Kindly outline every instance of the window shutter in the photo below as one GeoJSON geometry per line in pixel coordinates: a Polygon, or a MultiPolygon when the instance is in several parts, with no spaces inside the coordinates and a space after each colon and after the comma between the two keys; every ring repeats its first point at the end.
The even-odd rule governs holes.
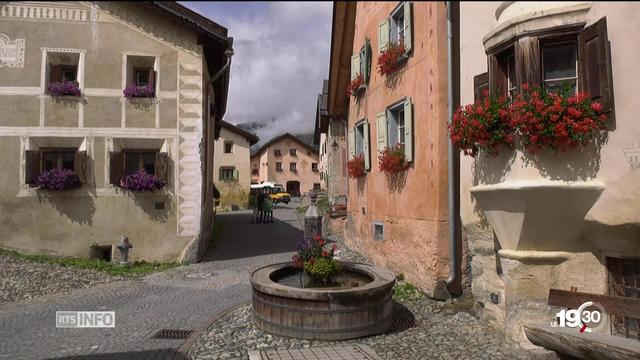
{"type": "Polygon", "coordinates": [[[239,171],[236,169],[234,169],[233,174],[233,181],[238,182],[239,180],[239,171]]]}
{"type": "Polygon", "coordinates": [[[349,145],[348,143],[349,149],[349,159],[351,159],[355,158],[355,130],[354,128],[350,128],[349,131],[349,145]]]}
{"type": "Polygon", "coordinates": [[[372,63],[371,56],[372,52],[370,42],[370,41],[367,37],[365,44],[364,59],[361,61],[364,61],[365,66],[364,67],[365,70],[364,77],[365,84],[368,84],[371,72],[371,61],[372,63]]]}
{"type": "Polygon", "coordinates": [[[156,153],[155,170],[155,176],[166,184],[168,181],[168,174],[169,162],[168,153],[161,152],[156,153]]]}
{"type": "Polygon", "coordinates": [[[151,70],[149,74],[149,83],[151,86],[154,92],[154,97],[158,97],[155,95],[157,94],[156,87],[156,81],[157,73],[155,70],[151,70]]]}
{"type": "Polygon", "coordinates": [[[377,151],[382,152],[387,145],[387,121],[386,112],[381,112],[376,115],[377,121],[376,125],[377,137],[377,151]]]}
{"type": "Polygon", "coordinates": [[[498,58],[496,54],[489,54],[487,59],[488,65],[489,89],[491,95],[501,95],[506,93],[505,82],[506,76],[503,72],[503,70],[499,63],[498,58]]]}
{"type": "Polygon", "coordinates": [[[25,153],[26,166],[25,169],[25,184],[33,184],[36,177],[40,173],[41,159],[40,151],[28,150],[25,153]]]}
{"type": "Polygon", "coordinates": [[[405,157],[407,162],[413,162],[413,128],[412,105],[411,99],[409,96],[404,103],[404,115],[405,147],[405,157]]]}
{"type": "Polygon", "coordinates": [[[382,52],[387,46],[389,42],[390,29],[389,20],[390,19],[386,19],[385,21],[379,24],[379,32],[378,36],[379,44],[378,48],[379,52],[382,52]]]}
{"type": "Polygon", "coordinates": [[[50,83],[58,82],[62,81],[62,66],[60,65],[50,65],[50,83]]]}
{"type": "Polygon", "coordinates": [[[74,166],[74,171],[79,178],[82,183],[87,183],[87,151],[78,151],[75,153],[74,166]]]}
{"type": "Polygon", "coordinates": [[[581,31],[579,38],[578,54],[579,62],[579,70],[580,74],[579,83],[580,90],[591,94],[592,100],[600,102],[604,111],[613,111],[613,90],[610,53],[606,21],[606,17],[603,17],[595,23],[581,31]]]}
{"type": "Polygon", "coordinates": [[[365,170],[370,170],[371,168],[370,148],[369,143],[369,138],[370,128],[368,120],[365,120],[364,124],[363,125],[364,130],[363,141],[363,151],[365,166],[365,170]]]}
{"type": "Polygon", "coordinates": [[[351,80],[357,78],[360,73],[360,54],[358,53],[357,55],[353,55],[351,58],[351,80]]]}
{"type": "Polygon", "coordinates": [[[110,183],[117,186],[120,186],[120,181],[124,175],[124,153],[120,152],[110,152],[110,183]]]}
{"type": "Polygon", "coordinates": [[[412,47],[412,19],[411,2],[408,1],[403,4],[404,18],[404,27],[405,41],[404,39],[405,47],[405,53],[407,54],[411,51],[412,47]]]}
{"type": "Polygon", "coordinates": [[[474,102],[480,101],[484,101],[485,97],[485,91],[488,91],[489,84],[488,79],[488,72],[486,72],[481,74],[474,76],[474,102]]]}
{"type": "Polygon", "coordinates": [[[537,37],[526,37],[515,42],[515,51],[516,79],[518,88],[517,91],[519,91],[524,83],[526,83],[531,87],[540,87],[542,78],[540,64],[541,64],[540,49],[539,41],[537,37]]]}

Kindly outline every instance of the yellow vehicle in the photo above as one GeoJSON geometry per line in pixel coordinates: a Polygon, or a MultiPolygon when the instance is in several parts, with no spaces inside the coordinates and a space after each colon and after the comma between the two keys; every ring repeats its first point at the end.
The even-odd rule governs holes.
{"type": "Polygon", "coordinates": [[[260,184],[252,184],[251,187],[252,190],[257,189],[265,189],[274,203],[283,203],[287,204],[290,202],[291,198],[290,194],[286,192],[281,184],[277,184],[269,182],[264,182],[260,184]]]}

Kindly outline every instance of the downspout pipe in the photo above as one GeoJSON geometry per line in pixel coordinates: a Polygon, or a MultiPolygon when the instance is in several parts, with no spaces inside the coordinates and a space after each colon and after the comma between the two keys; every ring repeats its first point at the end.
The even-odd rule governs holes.
{"type": "Polygon", "coordinates": [[[229,48],[224,51],[224,54],[226,59],[225,63],[222,68],[221,68],[211,77],[207,83],[205,88],[207,88],[212,84],[226,72],[229,67],[231,63],[231,59],[234,54],[233,48],[229,48]]]}
{"type": "MultiPolygon", "coordinates": [[[[448,174],[449,218],[449,277],[445,280],[445,284],[450,293],[452,293],[452,287],[455,287],[458,280],[457,275],[460,270],[460,266],[458,257],[459,249],[458,250],[460,236],[459,232],[460,202],[460,190],[457,185],[457,177],[459,173],[460,159],[460,154],[454,146],[450,139],[448,142],[448,174]]],[[[453,20],[452,1],[446,1],[447,13],[447,81],[448,87],[447,102],[448,120],[450,125],[453,119],[454,97],[455,78],[454,77],[454,67],[455,61],[453,57],[453,20]]]]}

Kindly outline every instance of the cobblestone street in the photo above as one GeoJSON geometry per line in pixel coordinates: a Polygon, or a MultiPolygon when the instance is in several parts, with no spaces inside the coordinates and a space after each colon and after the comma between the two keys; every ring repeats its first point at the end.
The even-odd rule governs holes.
{"type": "Polygon", "coordinates": [[[254,269],[271,262],[287,261],[302,233],[296,221],[293,208],[289,205],[288,209],[275,208],[276,220],[275,224],[262,224],[250,225],[250,213],[235,213],[216,216],[216,221],[222,225],[222,234],[217,247],[208,261],[155,274],[136,280],[126,280],[68,292],[9,303],[0,308],[0,359],[33,359],[58,358],[71,359],[92,358],[115,359],[173,359],[176,350],[185,340],[151,339],[155,333],[163,329],[182,329],[193,330],[206,324],[208,319],[213,315],[249,300],[250,294],[248,274],[254,269]],[[56,329],[55,324],[55,311],[76,311],[115,311],[117,325],[112,329],[56,329]]]}

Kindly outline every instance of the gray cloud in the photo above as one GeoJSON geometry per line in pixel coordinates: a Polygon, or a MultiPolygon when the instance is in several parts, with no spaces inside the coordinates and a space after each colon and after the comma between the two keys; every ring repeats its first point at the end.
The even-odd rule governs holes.
{"type": "MultiPolygon", "coordinates": [[[[262,143],[283,132],[300,133],[308,133],[313,131],[317,95],[321,90],[323,78],[327,77],[329,61],[332,9],[331,2],[283,3],[264,3],[257,12],[245,7],[236,13],[227,14],[221,19],[217,19],[212,5],[199,4],[192,6],[188,2],[186,5],[228,28],[230,36],[234,37],[234,46],[235,54],[232,60],[231,76],[227,112],[224,119],[235,124],[253,122],[265,124],[258,132],[262,143]]],[[[243,6],[241,2],[236,5],[243,6]]]]}

